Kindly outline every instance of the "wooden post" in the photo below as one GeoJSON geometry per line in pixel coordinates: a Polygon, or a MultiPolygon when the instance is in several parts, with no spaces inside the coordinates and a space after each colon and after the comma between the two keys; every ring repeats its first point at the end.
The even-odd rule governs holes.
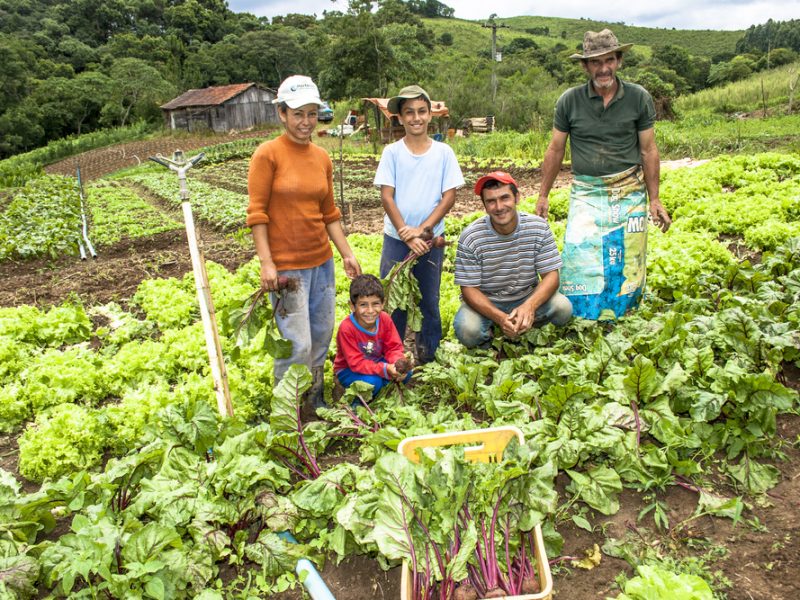
{"type": "Polygon", "coordinates": [[[192,212],[190,203],[186,200],[182,205],[193,270],[210,365],[219,412],[222,417],[233,417],[233,411],[228,382],[227,373],[221,347],[212,297],[203,255],[194,225],[192,212]]]}
{"type": "Polygon", "coordinates": [[[193,217],[186,180],[186,170],[198,162],[202,155],[176,168],[166,162],[156,161],[178,172],[180,187],[180,194],[193,271],[201,316],[219,413],[224,417],[233,417],[233,411],[228,383],[227,373],[221,347],[212,297],[203,255],[200,246],[199,237],[194,225],[193,217]]]}
{"type": "Polygon", "coordinates": [[[347,218],[348,229],[347,234],[352,226],[352,210],[351,203],[345,200],[344,193],[344,180],[343,157],[343,148],[344,126],[340,124],[339,147],[339,169],[340,205],[344,218],[345,208],[347,207],[348,220],[347,218]]]}

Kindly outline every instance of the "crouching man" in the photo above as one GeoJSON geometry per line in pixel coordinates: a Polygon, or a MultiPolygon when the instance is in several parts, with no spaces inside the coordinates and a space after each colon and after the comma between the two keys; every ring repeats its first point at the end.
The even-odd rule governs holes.
{"type": "Polygon", "coordinates": [[[515,180],[508,173],[496,171],[479,178],[473,190],[481,197],[487,215],[471,223],[460,235],[456,256],[455,283],[461,287],[462,303],[454,319],[455,333],[460,342],[467,347],[488,347],[493,337],[493,325],[497,326],[505,337],[515,338],[536,326],[552,323],[557,326],[564,326],[571,318],[572,306],[569,300],[559,292],[559,272],[562,262],[551,231],[546,221],[540,217],[517,210],[519,194],[515,180]]]}

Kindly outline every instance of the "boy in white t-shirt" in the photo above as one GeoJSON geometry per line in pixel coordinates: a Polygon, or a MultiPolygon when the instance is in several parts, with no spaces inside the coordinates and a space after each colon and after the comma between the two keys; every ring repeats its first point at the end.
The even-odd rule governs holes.
{"type": "MultiPolygon", "coordinates": [[[[430,97],[425,90],[415,84],[404,88],[388,102],[388,111],[397,116],[405,131],[405,137],[385,147],[373,183],[380,188],[382,203],[385,211],[384,226],[384,239],[380,269],[381,277],[386,277],[393,266],[412,252],[420,256],[413,268],[413,273],[418,280],[422,297],[420,307],[423,317],[421,331],[416,334],[416,346],[419,363],[432,361],[443,334],[439,306],[439,295],[444,248],[430,248],[420,236],[425,228],[432,228],[434,236],[444,235],[444,217],[454,204],[456,189],[465,183],[453,150],[447,144],[433,140],[428,135],[428,125],[432,117],[430,97]]],[[[392,319],[401,337],[406,334],[406,311],[395,310],[392,319]]]]}

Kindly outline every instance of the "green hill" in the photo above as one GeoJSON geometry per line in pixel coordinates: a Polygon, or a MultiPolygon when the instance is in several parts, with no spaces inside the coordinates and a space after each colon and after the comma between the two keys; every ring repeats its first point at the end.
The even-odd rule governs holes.
{"type": "MultiPolygon", "coordinates": [[[[583,34],[588,30],[598,31],[604,28],[610,28],[622,42],[636,44],[643,55],[650,55],[649,47],[668,44],[682,47],[693,55],[711,58],[718,55],[735,53],[737,42],[745,35],[743,30],[730,31],[712,30],[686,30],[643,27],[584,19],[572,19],[553,17],[521,16],[511,18],[495,19],[497,23],[508,27],[497,28],[498,47],[518,37],[530,38],[542,47],[551,47],[560,43],[572,49],[582,44],[583,34]],[[549,35],[531,34],[530,30],[547,30],[549,35]]],[[[486,47],[491,36],[481,21],[470,21],[458,19],[424,19],[425,24],[433,30],[439,38],[443,32],[449,32],[453,37],[453,49],[466,53],[473,53],[486,47]]]]}
{"type": "Polygon", "coordinates": [[[621,42],[633,43],[639,46],[650,46],[669,44],[683,47],[692,55],[710,57],[723,53],[734,53],[737,41],[743,36],[744,31],[694,30],[685,30],[643,27],[584,19],[570,19],[551,17],[520,16],[508,19],[501,19],[502,23],[507,24],[514,30],[548,27],[551,36],[561,38],[561,31],[565,32],[567,40],[575,40],[577,44],[581,43],[584,33],[588,30],[598,31],[604,28],[610,28],[621,42]]]}
{"type": "Polygon", "coordinates": [[[637,44],[626,57],[621,76],[645,86],[656,98],[660,116],[672,118],[675,99],[705,88],[718,87],[796,60],[799,48],[788,42],[762,49],[758,42],[780,28],[787,41],[796,30],[794,22],[766,24],[748,29],[747,53],[735,54],[745,39],[744,31],[697,31],[642,27],[583,19],[525,16],[498,20],[497,43],[503,62],[496,63],[490,52],[491,34],[481,21],[422,17],[429,2],[349,2],[347,10],[329,10],[322,16],[291,14],[267,19],[230,11],[226,3],[215,0],[174,0],[168,3],[145,0],[106,0],[98,13],[95,0],[0,0],[0,56],[6,57],[0,67],[0,159],[45,146],[49,142],[73,135],[126,126],[142,121],[155,128],[163,122],[159,106],[188,89],[251,81],[275,89],[287,74],[302,73],[314,78],[326,100],[352,105],[351,99],[388,95],[411,81],[425,86],[431,94],[446,100],[451,113],[451,126],[459,127],[465,117],[494,115],[499,129],[548,130],[555,101],[567,87],[586,80],[581,65],[568,58],[581,43],[585,30],[611,27],[622,41],[637,44]]]}

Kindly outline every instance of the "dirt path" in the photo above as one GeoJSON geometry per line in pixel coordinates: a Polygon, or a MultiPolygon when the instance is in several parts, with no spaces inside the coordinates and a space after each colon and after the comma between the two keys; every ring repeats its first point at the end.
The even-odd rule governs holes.
{"type": "MultiPolygon", "coordinates": [[[[125,240],[111,247],[98,248],[98,258],[84,261],[75,256],[0,263],[0,306],[35,305],[45,308],[59,303],[71,296],[76,296],[89,305],[113,301],[123,302],[131,297],[142,280],[155,277],[181,277],[192,270],[185,233],[178,231],[159,234],[151,237],[125,240]]],[[[345,214],[344,222],[349,233],[381,233],[383,226],[383,211],[377,190],[355,171],[374,173],[377,163],[374,158],[365,156],[359,163],[349,166],[354,187],[360,192],[352,207],[353,217],[352,225],[345,214]]],[[[255,256],[247,235],[244,245],[202,223],[198,224],[206,258],[234,270],[255,256]]],[[[478,172],[465,171],[466,185],[457,192],[456,204],[451,213],[451,217],[459,217],[483,209],[480,200],[471,189],[479,176],[495,167],[491,167],[478,172]]],[[[98,172],[108,169],[119,162],[130,161],[134,149],[139,148],[154,153],[155,146],[124,144],[118,149],[97,151],[96,163],[98,172]]],[[[522,197],[533,195],[538,188],[541,174],[539,169],[511,169],[512,174],[518,182],[522,197]]],[[[571,175],[564,169],[556,182],[556,187],[570,184],[571,175]]],[[[89,165],[89,152],[71,160],[89,165]]],[[[208,137],[195,139],[197,147],[210,144],[208,137]]],[[[67,161],[61,161],[64,173],[73,168],[67,161]]],[[[161,147],[166,148],[175,141],[160,141],[161,147]]],[[[148,200],[161,210],[166,208],[150,198],[148,200]]],[[[182,149],[189,149],[181,137],[182,149]]],[[[203,178],[203,171],[199,169],[197,177],[203,178]]],[[[228,188],[223,181],[214,183],[228,188]]]]}

